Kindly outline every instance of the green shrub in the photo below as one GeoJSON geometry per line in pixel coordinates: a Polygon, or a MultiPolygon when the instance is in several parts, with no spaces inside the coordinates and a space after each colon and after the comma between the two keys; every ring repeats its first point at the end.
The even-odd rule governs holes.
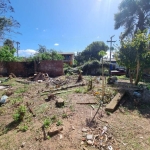
{"type": "Polygon", "coordinates": [[[28,126],[26,125],[20,127],[20,131],[25,132],[28,130],[28,126]]]}
{"type": "Polygon", "coordinates": [[[13,119],[16,121],[22,121],[26,113],[26,106],[22,105],[15,111],[15,113],[13,115],[13,119]]]}
{"type": "Polygon", "coordinates": [[[58,120],[56,124],[58,126],[62,125],[63,124],[61,120],[58,120]]]}
{"type": "Polygon", "coordinates": [[[47,118],[48,119],[45,119],[43,124],[44,128],[48,128],[51,124],[52,123],[51,119],[47,118]]]}

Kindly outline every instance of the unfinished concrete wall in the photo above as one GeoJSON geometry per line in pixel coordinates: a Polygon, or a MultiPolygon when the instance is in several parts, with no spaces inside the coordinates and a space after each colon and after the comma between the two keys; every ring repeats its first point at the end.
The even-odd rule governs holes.
{"type": "Polygon", "coordinates": [[[63,61],[54,61],[47,60],[43,61],[39,61],[41,62],[37,65],[37,72],[39,72],[48,73],[50,77],[51,76],[54,77],[58,76],[63,75],[63,61]]]}
{"type": "Polygon", "coordinates": [[[17,76],[26,77],[33,75],[35,72],[39,72],[48,73],[50,77],[51,76],[54,76],[52,77],[63,75],[63,62],[61,61],[40,61],[40,63],[30,62],[1,62],[0,65],[0,75],[7,76],[11,73],[13,73],[17,76]]]}

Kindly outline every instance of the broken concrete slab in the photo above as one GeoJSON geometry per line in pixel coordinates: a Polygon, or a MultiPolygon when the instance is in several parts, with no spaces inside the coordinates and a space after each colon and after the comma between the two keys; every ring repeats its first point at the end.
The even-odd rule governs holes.
{"type": "Polygon", "coordinates": [[[124,96],[125,92],[126,91],[123,91],[116,94],[116,95],[110,102],[106,107],[105,110],[111,112],[113,112],[122,98],[124,96]]]}

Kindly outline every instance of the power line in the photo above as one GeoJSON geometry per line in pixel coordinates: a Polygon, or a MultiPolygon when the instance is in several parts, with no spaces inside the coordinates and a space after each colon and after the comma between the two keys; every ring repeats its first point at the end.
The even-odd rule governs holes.
{"type": "Polygon", "coordinates": [[[116,35],[114,35],[110,37],[110,41],[106,41],[109,42],[110,42],[110,63],[109,74],[111,77],[111,55],[112,43],[115,42],[117,42],[112,40],[112,38],[116,35]]]}

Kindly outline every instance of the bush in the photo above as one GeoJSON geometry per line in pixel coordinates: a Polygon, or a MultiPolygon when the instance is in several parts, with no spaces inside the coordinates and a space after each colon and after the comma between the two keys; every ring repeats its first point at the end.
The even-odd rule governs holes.
{"type": "Polygon", "coordinates": [[[16,111],[13,115],[13,119],[16,121],[22,121],[26,113],[26,106],[22,105],[16,110],[16,111]]]}

